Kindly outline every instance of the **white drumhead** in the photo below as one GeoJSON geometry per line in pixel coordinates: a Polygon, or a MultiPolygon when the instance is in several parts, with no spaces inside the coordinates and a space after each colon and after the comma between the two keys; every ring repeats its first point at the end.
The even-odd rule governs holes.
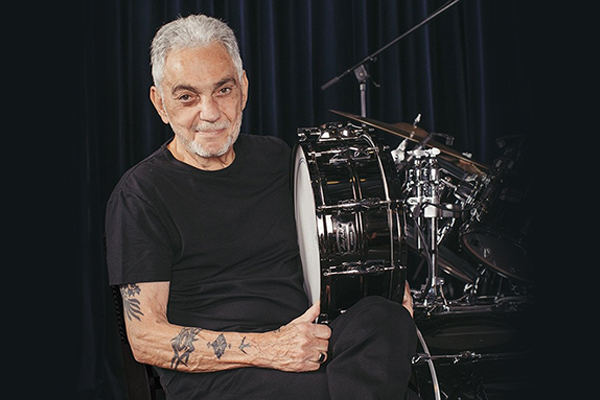
{"type": "Polygon", "coordinates": [[[311,306],[320,299],[321,274],[320,267],[320,255],[319,250],[315,201],[309,172],[303,148],[298,145],[295,158],[294,185],[294,198],[296,222],[298,241],[304,277],[304,288],[311,306]]]}

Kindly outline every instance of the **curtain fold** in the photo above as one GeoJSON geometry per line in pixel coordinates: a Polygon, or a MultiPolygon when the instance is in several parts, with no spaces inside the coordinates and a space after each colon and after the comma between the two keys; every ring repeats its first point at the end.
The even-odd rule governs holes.
{"type": "MultiPolygon", "coordinates": [[[[78,393],[80,399],[124,399],[121,370],[102,242],[105,204],[112,189],[123,172],[159,147],[172,133],[156,114],[148,97],[151,81],[149,47],[156,30],[164,23],[191,13],[203,13],[223,19],[233,28],[238,38],[249,81],[249,99],[242,127],[243,133],[278,136],[291,145],[296,141],[296,129],[343,119],[329,109],[360,114],[358,82],[351,73],[325,91],[320,90],[322,85],[423,20],[446,2],[439,0],[201,0],[194,1],[88,0],[84,14],[82,69],[85,105],[81,107],[85,122],[79,128],[76,153],[82,167],[77,173],[81,183],[76,194],[81,204],[74,210],[79,240],[78,258],[81,270],[81,350],[79,375],[77,379],[78,393]]],[[[465,0],[384,52],[366,66],[371,76],[368,88],[367,116],[386,122],[411,122],[420,112],[422,129],[455,135],[455,148],[473,153],[474,160],[489,164],[500,154],[494,140],[505,135],[535,135],[529,109],[530,88],[521,60],[529,42],[522,42],[527,21],[521,14],[518,0],[503,1],[465,0]]],[[[393,147],[399,138],[390,135],[385,137],[393,147]]]]}

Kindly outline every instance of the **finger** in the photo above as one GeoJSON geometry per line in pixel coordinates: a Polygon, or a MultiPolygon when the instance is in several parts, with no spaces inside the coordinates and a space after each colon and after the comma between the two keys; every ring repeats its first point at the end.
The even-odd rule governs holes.
{"type": "Polygon", "coordinates": [[[405,282],[405,287],[403,301],[409,302],[408,301],[412,302],[412,295],[410,287],[408,282],[405,282]]]}
{"type": "Polygon", "coordinates": [[[312,330],[313,330],[313,334],[317,339],[321,339],[326,340],[330,338],[332,333],[331,328],[325,325],[317,324],[315,324],[312,330]]]}
{"type": "Polygon", "coordinates": [[[406,280],[405,285],[405,291],[403,299],[402,304],[409,312],[412,317],[413,315],[413,300],[409,284],[406,280]]]}
{"type": "Polygon", "coordinates": [[[291,323],[312,322],[316,320],[319,315],[320,311],[320,301],[318,301],[305,311],[305,313],[300,316],[292,321],[291,323]]]}

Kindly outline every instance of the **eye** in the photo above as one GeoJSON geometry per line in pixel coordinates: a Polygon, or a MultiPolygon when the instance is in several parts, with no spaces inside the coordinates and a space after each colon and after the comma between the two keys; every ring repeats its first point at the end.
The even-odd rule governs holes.
{"type": "Polygon", "coordinates": [[[190,106],[194,105],[197,101],[198,100],[198,96],[196,94],[187,92],[189,93],[184,93],[180,94],[175,97],[178,102],[183,106],[190,106]]]}
{"type": "Polygon", "coordinates": [[[216,94],[218,96],[226,96],[230,94],[233,90],[233,88],[228,86],[220,88],[216,94]]]}

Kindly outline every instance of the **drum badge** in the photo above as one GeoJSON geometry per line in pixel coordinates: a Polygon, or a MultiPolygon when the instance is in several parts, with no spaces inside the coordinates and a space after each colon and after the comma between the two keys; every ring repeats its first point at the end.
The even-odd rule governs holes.
{"type": "Polygon", "coordinates": [[[336,237],[337,245],[339,253],[344,254],[350,254],[356,252],[357,240],[356,236],[356,232],[353,221],[343,222],[338,221],[337,226],[336,233],[336,237]]]}

